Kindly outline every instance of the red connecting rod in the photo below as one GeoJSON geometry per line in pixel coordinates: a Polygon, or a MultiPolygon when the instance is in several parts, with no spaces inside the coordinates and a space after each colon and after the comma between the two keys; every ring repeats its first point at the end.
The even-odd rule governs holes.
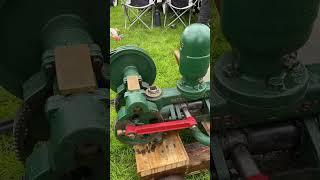
{"type": "Polygon", "coordinates": [[[193,127],[193,126],[197,125],[197,123],[194,117],[191,116],[181,120],[174,120],[166,122],[156,123],[152,124],[140,125],[139,126],[131,125],[130,124],[126,126],[125,134],[126,136],[130,134],[138,135],[151,134],[155,133],[171,131],[175,130],[179,130],[193,127]]]}

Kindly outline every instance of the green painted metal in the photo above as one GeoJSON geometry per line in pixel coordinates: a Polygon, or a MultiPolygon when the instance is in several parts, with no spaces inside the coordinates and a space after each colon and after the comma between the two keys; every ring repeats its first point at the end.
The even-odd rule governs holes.
{"type": "Polygon", "coordinates": [[[154,81],[156,76],[156,68],[152,59],[140,48],[133,46],[125,46],[118,48],[112,52],[111,58],[110,56],[111,74],[111,89],[117,92],[117,88],[122,84],[123,84],[123,78],[125,75],[126,67],[131,66],[135,67],[141,76],[142,79],[149,84],[153,84],[154,81]]]}
{"type": "Polygon", "coordinates": [[[88,178],[91,179],[99,179],[104,176],[103,172],[105,163],[104,158],[106,150],[105,141],[105,128],[106,118],[108,115],[106,111],[106,102],[96,95],[86,94],[80,94],[67,97],[57,95],[49,98],[46,105],[46,113],[47,117],[50,121],[50,137],[48,141],[40,146],[34,149],[33,153],[29,156],[26,162],[26,179],[38,180],[59,179],[63,176],[68,176],[68,173],[75,172],[81,170],[81,167],[87,167],[82,171],[98,171],[88,178]]]}
{"type": "Polygon", "coordinates": [[[63,0],[45,1],[41,0],[29,1],[20,0],[10,1],[1,1],[0,2],[0,26],[0,37],[1,41],[0,48],[0,85],[16,96],[22,98],[23,94],[22,85],[29,78],[39,71],[42,62],[41,58],[45,49],[43,46],[43,37],[41,36],[43,27],[54,17],[64,14],[72,14],[81,17],[85,23],[85,27],[91,35],[93,40],[102,48],[103,52],[107,52],[109,44],[106,41],[106,29],[105,25],[106,19],[106,12],[107,2],[97,0],[93,1],[81,0],[63,0]]]}
{"type": "Polygon", "coordinates": [[[145,112],[138,115],[129,114],[127,109],[125,106],[121,108],[118,112],[117,119],[117,121],[115,125],[115,135],[119,141],[126,144],[133,145],[141,144],[145,144],[156,141],[160,138],[161,140],[161,133],[159,133],[148,135],[129,137],[122,135],[117,134],[117,131],[120,130],[125,129],[126,125],[130,123],[135,124],[148,124],[158,122],[158,113],[157,115],[158,109],[153,103],[149,102],[147,103],[148,107],[148,111],[145,112]]]}
{"type": "MultiPolygon", "coordinates": [[[[209,114],[209,107],[206,107],[206,102],[209,98],[210,86],[210,82],[203,82],[202,78],[207,72],[210,57],[209,53],[210,35],[210,31],[208,27],[200,24],[193,24],[184,31],[181,42],[181,56],[180,71],[183,77],[174,88],[161,89],[161,94],[156,97],[150,97],[146,94],[146,90],[151,86],[155,79],[156,69],[152,59],[141,49],[133,46],[127,46],[121,47],[113,51],[111,57],[111,88],[117,92],[116,107],[117,105],[117,120],[115,126],[115,135],[121,142],[132,145],[139,144],[144,144],[162,141],[162,133],[126,136],[124,132],[127,124],[133,124],[138,125],[149,124],[171,120],[183,119],[183,111],[175,105],[199,101],[203,103],[203,107],[197,109],[198,113],[195,116],[199,122],[203,120],[199,114],[209,114]],[[129,76],[135,76],[139,79],[140,89],[132,90],[128,89],[127,84],[127,80],[129,76]]],[[[194,138],[207,145],[210,143],[210,138],[195,127],[193,131],[194,138]]]]}
{"type": "MultiPolygon", "coordinates": [[[[92,94],[82,94],[67,96],[61,96],[58,91],[54,91],[55,95],[46,100],[45,112],[50,134],[46,144],[39,148],[35,147],[32,153],[27,160],[26,165],[26,178],[32,180],[39,180],[68,178],[74,178],[72,173],[77,173],[77,171],[89,173],[88,179],[99,179],[105,176],[104,171],[104,157],[106,150],[105,142],[106,120],[108,116],[107,108],[108,90],[102,89],[92,94]],[[43,172],[42,165],[43,161],[40,158],[48,159],[47,169],[43,172]]],[[[50,20],[43,30],[44,46],[48,52],[57,47],[66,45],[70,46],[78,44],[92,44],[94,43],[91,37],[84,27],[84,22],[79,16],[71,15],[60,15],[50,20]]],[[[40,81],[48,84],[49,80],[54,78],[52,73],[48,73],[48,69],[54,66],[48,62],[44,69],[40,69],[47,72],[45,73],[47,81],[40,81]]],[[[25,91],[29,88],[35,87],[34,86],[24,86],[25,91]]],[[[48,56],[43,56],[45,64],[48,56]]],[[[55,84],[48,86],[54,89],[55,84]]],[[[54,55],[51,59],[54,64],[54,55]]],[[[93,52],[90,56],[94,56],[93,52]]]]}
{"type": "Polygon", "coordinates": [[[271,121],[285,120],[290,117],[299,117],[307,112],[301,112],[301,107],[306,100],[305,97],[313,83],[309,83],[313,80],[306,66],[301,63],[294,53],[298,49],[307,41],[312,29],[313,22],[317,15],[319,5],[319,1],[315,0],[302,3],[298,0],[277,2],[271,13],[268,9],[269,1],[258,1],[260,2],[250,1],[243,3],[227,0],[223,2],[221,17],[221,25],[225,36],[232,47],[233,51],[224,55],[218,59],[214,67],[213,85],[215,93],[215,99],[224,99],[225,103],[221,110],[217,111],[214,115],[218,119],[216,129],[223,128],[219,125],[228,124],[227,127],[235,127],[244,126],[261,122],[271,121]],[[232,116],[224,120],[223,116],[232,116]],[[286,9],[285,15],[282,9],[286,9]]]}
{"type": "Polygon", "coordinates": [[[203,24],[192,24],[186,28],[182,34],[181,38],[180,59],[180,63],[179,67],[182,78],[177,83],[177,88],[186,98],[191,99],[195,99],[202,96],[205,92],[207,88],[202,79],[206,74],[209,66],[210,56],[210,31],[209,27],[203,24]]]}
{"type": "MultiPolygon", "coordinates": [[[[231,179],[230,168],[226,161],[232,160],[229,156],[231,150],[227,148],[225,137],[231,137],[233,132],[246,132],[249,127],[260,133],[262,129],[271,125],[294,124],[299,131],[298,135],[299,139],[294,149],[286,149],[300,155],[293,157],[289,157],[291,163],[295,166],[282,169],[265,169],[262,161],[254,158],[259,167],[272,179],[303,179],[314,180],[320,177],[319,137],[320,89],[320,67],[319,63],[305,65],[301,62],[309,61],[300,57],[295,53],[307,42],[313,27],[313,23],[317,17],[320,0],[312,0],[303,2],[296,0],[272,1],[263,0],[259,1],[250,0],[242,1],[223,0],[221,5],[221,26],[225,36],[232,48],[232,52],[227,52],[215,62],[211,96],[212,121],[213,125],[212,136],[212,161],[219,179],[231,179]],[[217,148],[221,143],[223,147],[217,148]]],[[[248,147],[252,155],[260,154],[267,155],[270,150],[254,150],[248,142],[248,147]]],[[[265,134],[265,139],[274,138],[265,134]]],[[[239,140],[236,136],[235,141],[239,140]]],[[[277,144],[276,139],[273,143],[277,144]]]]}
{"type": "Polygon", "coordinates": [[[198,127],[193,127],[195,128],[191,128],[193,136],[197,141],[207,146],[210,146],[210,137],[204,134],[198,127]]]}
{"type": "MultiPolygon", "coordinates": [[[[0,1],[0,38],[2,42],[0,46],[0,85],[23,100],[32,113],[23,112],[15,122],[16,134],[15,140],[17,140],[16,147],[26,156],[23,160],[26,168],[25,175],[25,180],[40,180],[73,179],[98,180],[106,176],[105,172],[106,136],[106,128],[109,116],[108,105],[109,92],[106,84],[102,84],[108,80],[103,78],[100,70],[108,65],[102,52],[107,52],[105,25],[106,2],[78,0],[36,1],[30,2],[20,0],[16,1],[7,1],[2,5],[0,1]],[[54,51],[56,47],[77,45],[80,44],[87,44],[90,50],[90,57],[93,63],[98,87],[96,91],[91,93],[81,93],[65,96],[61,95],[57,88],[55,69],[55,58],[54,51]],[[23,139],[22,145],[17,139],[23,139]]],[[[108,70],[104,69],[104,75],[108,74],[108,70]]]]}

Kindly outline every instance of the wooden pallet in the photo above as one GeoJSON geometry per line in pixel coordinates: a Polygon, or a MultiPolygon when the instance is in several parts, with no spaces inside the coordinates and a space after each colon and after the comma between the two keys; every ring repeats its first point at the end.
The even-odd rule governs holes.
{"type": "Polygon", "coordinates": [[[170,175],[177,174],[181,175],[198,173],[205,169],[208,169],[210,165],[210,151],[209,147],[203,145],[197,142],[189,144],[183,144],[178,132],[169,132],[164,138],[163,142],[153,148],[147,146],[149,145],[144,145],[134,146],[137,170],[137,173],[140,178],[144,180],[149,179],[155,179],[160,177],[164,177],[170,175]]]}

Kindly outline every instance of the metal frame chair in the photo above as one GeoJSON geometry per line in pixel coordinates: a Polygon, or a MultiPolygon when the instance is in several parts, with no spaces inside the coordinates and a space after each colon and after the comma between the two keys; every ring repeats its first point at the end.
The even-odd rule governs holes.
{"type": "Polygon", "coordinates": [[[155,0],[149,0],[148,4],[143,6],[136,6],[132,5],[132,2],[136,1],[134,0],[125,0],[122,2],[123,8],[124,6],[125,24],[125,29],[129,28],[139,21],[150,30],[153,28],[153,18],[154,10],[155,0]],[[144,15],[151,10],[151,24],[150,26],[145,23],[142,19],[143,15],[144,15]],[[134,19],[132,20],[130,16],[130,12],[131,13],[134,15],[134,19]],[[129,26],[127,26],[127,19],[129,22],[129,26]],[[138,13],[133,10],[137,10],[139,11],[138,13]]]}
{"type": "MultiPolygon", "coordinates": [[[[164,25],[165,27],[169,27],[171,25],[176,21],[179,19],[184,26],[187,27],[187,26],[184,19],[183,20],[183,15],[187,13],[189,10],[189,14],[188,25],[192,24],[191,23],[192,11],[193,7],[197,4],[198,0],[188,0],[188,5],[184,7],[177,7],[172,4],[172,1],[174,0],[166,0],[164,10],[165,17],[164,20],[164,25]],[[166,24],[168,13],[168,6],[172,10],[174,14],[171,18],[173,17],[177,17],[167,25],[166,24]]],[[[176,0],[178,1],[180,0],[176,0]]]]}

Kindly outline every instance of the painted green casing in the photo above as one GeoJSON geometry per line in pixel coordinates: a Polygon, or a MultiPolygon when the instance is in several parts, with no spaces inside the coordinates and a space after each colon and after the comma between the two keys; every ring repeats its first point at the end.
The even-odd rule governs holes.
{"type": "MultiPolygon", "coordinates": [[[[0,85],[30,105],[39,104],[44,106],[28,122],[28,141],[35,142],[31,148],[31,152],[25,162],[25,180],[39,180],[72,179],[77,174],[85,172],[89,174],[86,180],[96,180],[105,177],[105,173],[106,139],[108,116],[108,104],[109,95],[105,83],[101,85],[97,77],[98,89],[92,93],[81,93],[64,96],[57,90],[56,77],[54,66],[55,59],[54,50],[60,46],[69,46],[81,44],[88,44],[90,51],[90,57],[94,64],[96,59],[101,64],[106,63],[103,52],[107,52],[106,34],[104,24],[106,4],[96,1],[75,0],[39,1],[8,1],[0,6],[0,38],[2,42],[0,46],[0,85]]],[[[100,73],[95,73],[98,78],[100,73]]]]}
{"type": "MultiPolygon", "coordinates": [[[[182,76],[181,80],[177,83],[177,87],[164,89],[161,89],[161,94],[156,97],[149,97],[146,93],[147,88],[151,86],[155,80],[156,70],[153,60],[141,49],[133,46],[125,46],[118,48],[111,53],[111,88],[117,92],[118,97],[116,101],[118,111],[117,120],[115,126],[115,136],[123,143],[132,145],[139,144],[145,144],[150,143],[162,137],[160,133],[148,135],[143,135],[143,137],[128,137],[123,134],[127,124],[136,124],[134,125],[150,124],[163,121],[161,117],[164,114],[170,114],[170,111],[181,111],[173,109],[173,105],[185,103],[190,103],[196,101],[201,101],[205,105],[202,107],[207,107],[206,102],[208,102],[210,89],[210,82],[203,82],[202,78],[207,73],[210,57],[210,31],[207,26],[200,24],[193,24],[185,29],[182,35],[180,52],[181,56],[180,63],[180,72],[182,76]],[[128,90],[127,80],[129,76],[135,76],[139,78],[140,89],[134,90],[128,90]],[[119,130],[122,133],[118,134],[119,130]]],[[[194,127],[193,134],[196,139],[204,144],[209,145],[209,137],[205,135],[198,129],[194,127]]],[[[183,119],[181,114],[173,116],[173,120],[183,119]]],[[[204,114],[208,114],[208,108],[199,109],[204,114]]],[[[200,121],[209,118],[199,118],[200,121]]]]}
{"type": "Polygon", "coordinates": [[[85,23],[85,28],[91,36],[93,41],[100,46],[103,52],[107,52],[109,45],[106,41],[106,31],[107,27],[105,27],[107,2],[98,0],[89,1],[85,0],[63,0],[45,1],[41,0],[27,1],[23,0],[7,1],[2,0],[0,3],[0,37],[1,41],[0,46],[0,85],[16,96],[22,99],[23,95],[22,84],[28,79],[39,71],[42,63],[41,58],[45,50],[48,50],[43,45],[42,29],[54,17],[64,14],[72,14],[80,17],[85,23]]]}
{"type": "Polygon", "coordinates": [[[37,180],[60,179],[64,175],[80,167],[86,167],[93,171],[93,176],[89,177],[93,180],[97,180],[104,176],[104,169],[105,161],[104,157],[106,152],[105,139],[104,137],[106,133],[106,121],[108,116],[106,107],[107,99],[107,93],[103,96],[101,92],[97,92],[94,94],[83,94],[73,95],[66,97],[58,95],[50,97],[46,104],[45,112],[50,124],[50,138],[46,143],[42,143],[39,147],[35,148],[33,152],[26,161],[26,178],[32,180],[37,180]]]}
{"type": "MultiPolygon", "coordinates": [[[[212,139],[210,148],[216,150],[211,153],[212,160],[218,179],[234,179],[230,169],[236,167],[240,177],[245,179],[241,171],[246,168],[246,164],[238,166],[237,161],[229,154],[236,149],[227,143],[239,144],[240,136],[235,136],[229,139],[233,133],[241,132],[247,135],[247,147],[260,172],[275,180],[288,179],[297,180],[303,179],[314,180],[319,179],[320,173],[319,119],[320,107],[320,64],[316,62],[308,65],[302,63],[313,60],[302,58],[299,54],[299,50],[307,41],[313,28],[313,24],[317,16],[319,7],[319,0],[302,1],[298,0],[261,0],[257,1],[253,0],[238,1],[234,0],[223,0],[220,8],[221,26],[225,37],[232,47],[232,51],[226,53],[217,60],[213,69],[213,76],[211,98],[212,139]],[[267,149],[274,145],[277,149],[283,144],[277,136],[271,133],[284,124],[292,126],[298,129],[297,137],[294,147],[281,150],[287,154],[291,153],[296,155],[288,157],[290,163],[283,169],[276,166],[264,167],[265,161],[269,161],[268,154],[274,155],[275,150],[267,149]],[[261,149],[255,149],[251,138],[257,134],[257,141],[264,139],[271,139],[270,143],[257,144],[261,149]],[[250,129],[256,131],[255,135],[250,136],[250,129]],[[268,133],[262,132],[271,126],[268,133]],[[261,154],[263,158],[255,158],[261,154]],[[293,169],[290,165],[294,164],[293,169]]],[[[281,155],[274,160],[269,164],[282,163],[281,155]]],[[[244,158],[244,154],[238,153],[237,157],[244,158]]],[[[289,140],[290,136],[286,133],[284,139],[289,140]]],[[[304,46],[310,50],[316,47],[304,46]]],[[[319,42],[318,40],[310,39],[312,41],[319,42]]]]}
{"type": "MultiPolygon", "coordinates": [[[[309,102],[306,98],[310,92],[310,88],[314,86],[314,78],[310,74],[318,73],[309,71],[307,67],[301,63],[301,59],[296,59],[295,51],[305,44],[312,30],[312,26],[318,12],[319,0],[312,0],[303,2],[296,0],[275,1],[272,3],[266,0],[258,1],[249,0],[245,2],[224,0],[222,4],[221,15],[221,26],[224,34],[232,48],[232,52],[227,53],[218,59],[213,69],[214,76],[213,83],[212,109],[216,109],[213,113],[213,120],[216,125],[216,129],[224,127],[236,127],[265,122],[271,122],[281,120],[286,120],[290,117],[298,117],[304,114],[311,114],[313,110],[303,110],[304,104],[309,102]]],[[[315,104],[314,111],[320,111],[315,104]]]]}
{"type": "Polygon", "coordinates": [[[181,80],[177,81],[177,87],[184,96],[189,99],[195,99],[200,96],[206,91],[206,87],[201,79],[206,75],[209,66],[210,56],[210,31],[209,27],[203,24],[192,24],[186,28],[183,32],[181,36],[181,43],[180,54],[179,69],[182,76],[181,80]]]}

